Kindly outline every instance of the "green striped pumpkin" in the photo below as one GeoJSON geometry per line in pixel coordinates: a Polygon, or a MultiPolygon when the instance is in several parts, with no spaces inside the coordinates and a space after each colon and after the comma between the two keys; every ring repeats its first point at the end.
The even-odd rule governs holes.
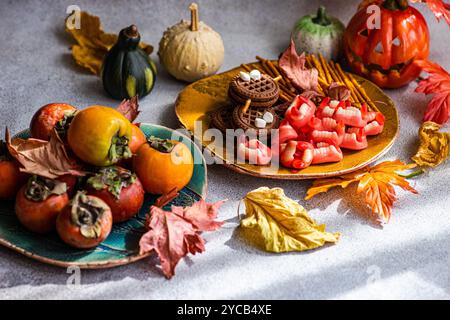
{"type": "Polygon", "coordinates": [[[105,57],[102,68],[102,79],[104,88],[109,95],[116,99],[129,99],[137,95],[141,98],[150,93],[154,85],[156,74],[156,67],[154,63],[150,58],[139,46],[140,36],[136,26],[133,25],[120,31],[117,43],[112,47],[105,57]]]}

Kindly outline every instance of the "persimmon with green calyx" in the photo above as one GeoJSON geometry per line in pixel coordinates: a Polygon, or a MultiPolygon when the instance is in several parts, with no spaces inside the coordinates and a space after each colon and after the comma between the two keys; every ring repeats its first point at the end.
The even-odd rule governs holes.
{"type": "Polygon", "coordinates": [[[127,220],[134,216],[138,213],[144,202],[144,189],[137,175],[128,170],[117,166],[108,167],[102,168],[94,175],[88,178],[86,185],[87,194],[100,198],[110,207],[112,214],[114,223],[122,222],[127,220]]]}
{"type": "Polygon", "coordinates": [[[140,146],[146,142],[146,137],[145,135],[142,131],[136,124],[132,124],[132,137],[129,146],[130,149],[133,154],[137,154],[136,153],[140,146]]]}
{"type": "Polygon", "coordinates": [[[68,205],[64,209],[58,217],[56,223],[56,229],[61,239],[67,244],[73,247],[81,249],[87,249],[95,247],[106,239],[111,231],[112,227],[112,215],[109,207],[102,199],[80,192],[78,192],[68,205]]]}
{"type": "Polygon", "coordinates": [[[133,168],[140,180],[146,192],[154,194],[167,194],[175,188],[180,190],[189,183],[193,173],[194,164],[192,154],[189,148],[181,142],[177,141],[157,138],[152,136],[148,139],[146,143],[141,146],[133,159],[133,168]]]}
{"type": "Polygon", "coordinates": [[[108,166],[116,163],[120,160],[129,158],[133,155],[130,150],[129,145],[132,135],[132,123],[119,112],[114,109],[108,107],[95,105],[87,108],[78,112],[73,119],[69,128],[67,137],[69,146],[76,156],[87,163],[96,166],[108,166]]]}
{"type": "Polygon", "coordinates": [[[55,229],[56,219],[59,214],[69,202],[69,198],[66,191],[67,189],[66,183],[34,175],[29,178],[27,183],[17,192],[15,207],[16,216],[24,227],[31,231],[42,234],[47,233],[55,229]]]}
{"type": "Polygon", "coordinates": [[[65,134],[70,123],[74,115],[77,111],[77,108],[69,104],[63,103],[52,103],[44,106],[39,109],[34,115],[31,121],[30,125],[30,129],[31,137],[38,139],[45,140],[49,140],[52,131],[56,128],[59,135],[61,139],[65,140],[65,134]]]}
{"type": "Polygon", "coordinates": [[[14,199],[17,193],[24,183],[25,185],[28,175],[20,171],[20,166],[18,162],[10,155],[7,149],[6,143],[2,140],[0,140],[0,199],[14,199]]]}

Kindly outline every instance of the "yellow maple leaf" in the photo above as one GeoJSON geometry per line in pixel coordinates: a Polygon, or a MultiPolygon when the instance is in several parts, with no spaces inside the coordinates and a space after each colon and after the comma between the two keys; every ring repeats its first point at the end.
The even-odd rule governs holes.
{"type": "MultiPolygon", "coordinates": [[[[104,57],[111,47],[116,43],[118,36],[115,34],[106,33],[102,30],[100,18],[83,11],[80,14],[80,28],[69,28],[66,22],[66,30],[73,38],[78,43],[72,46],[72,54],[77,64],[97,75],[100,75],[102,65],[104,57]]],[[[148,55],[153,51],[153,46],[141,42],[140,46],[148,55]]]]}
{"type": "Polygon", "coordinates": [[[438,165],[444,161],[449,155],[450,133],[442,132],[438,132],[441,127],[439,124],[429,121],[422,124],[419,130],[420,145],[416,154],[411,158],[414,162],[421,166],[425,166],[434,167],[438,165]]]}
{"type": "Polygon", "coordinates": [[[322,179],[314,181],[312,187],[308,189],[305,201],[320,193],[327,192],[330,188],[340,186],[344,188],[354,182],[358,182],[357,193],[365,193],[365,202],[371,208],[372,212],[378,216],[383,222],[387,223],[391,216],[393,204],[396,199],[396,194],[394,186],[398,186],[405,190],[414,193],[418,193],[415,189],[411,187],[405,178],[396,172],[402,171],[416,167],[416,164],[406,164],[398,160],[393,161],[384,161],[372,167],[368,167],[349,174],[344,175],[340,177],[327,179],[322,179]]]}
{"type": "Polygon", "coordinates": [[[316,248],[322,246],[326,243],[334,243],[338,241],[340,234],[325,232],[325,225],[317,225],[315,221],[309,216],[307,212],[300,204],[286,196],[281,188],[276,188],[270,189],[266,187],[262,187],[248,193],[244,199],[246,210],[246,215],[245,219],[241,220],[241,227],[245,229],[247,237],[255,243],[263,247],[266,251],[280,253],[278,252],[302,251],[316,248]]]}

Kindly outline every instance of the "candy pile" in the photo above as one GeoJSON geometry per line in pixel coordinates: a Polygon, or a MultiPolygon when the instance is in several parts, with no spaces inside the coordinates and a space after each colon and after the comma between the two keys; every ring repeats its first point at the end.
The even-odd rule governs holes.
{"type": "Polygon", "coordinates": [[[301,96],[297,96],[286,111],[284,120],[280,123],[278,140],[280,155],[280,163],[287,168],[302,169],[312,164],[316,164],[341,161],[344,157],[341,148],[352,150],[362,150],[368,147],[367,136],[376,135],[382,132],[384,125],[384,117],[382,113],[375,111],[369,111],[366,104],[362,105],[361,109],[353,106],[349,100],[343,101],[332,100],[328,97],[324,98],[317,107],[311,100],[301,96]]]}

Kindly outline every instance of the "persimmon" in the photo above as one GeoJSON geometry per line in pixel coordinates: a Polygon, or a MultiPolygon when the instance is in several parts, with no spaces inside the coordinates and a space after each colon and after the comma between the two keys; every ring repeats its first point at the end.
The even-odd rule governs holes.
{"type": "Polygon", "coordinates": [[[132,132],[131,139],[129,145],[130,151],[135,155],[140,146],[146,142],[146,137],[142,131],[137,125],[133,124],[132,125],[132,132]]]}
{"type": "Polygon", "coordinates": [[[16,216],[24,227],[36,233],[46,233],[55,229],[56,219],[59,214],[69,202],[69,198],[66,191],[66,183],[48,179],[34,175],[30,177],[26,185],[21,188],[17,194],[16,199],[15,208],[16,216]]]}
{"type": "Polygon", "coordinates": [[[52,103],[44,106],[39,109],[34,115],[31,121],[30,126],[30,131],[33,138],[44,140],[49,140],[52,130],[56,128],[61,138],[65,138],[65,133],[73,117],[77,110],[77,108],[69,104],[63,103],[52,103]]]}
{"type": "Polygon", "coordinates": [[[161,139],[154,137],[150,137],[138,150],[133,160],[133,168],[140,180],[146,192],[154,194],[164,194],[169,192],[175,188],[180,190],[189,183],[193,173],[194,164],[192,154],[189,148],[184,144],[178,141],[165,139],[161,139]]]}
{"type": "Polygon", "coordinates": [[[7,149],[6,144],[1,139],[0,142],[0,199],[14,199],[18,191],[26,182],[28,175],[24,173],[20,172],[20,168],[19,164],[16,160],[12,158],[7,149]]]}
{"type": "Polygon", "coordinates": [[[122,159],[131,158],[131,152],[129,148],[132,132],[132,126],[128,119],[115,109],[103,106],[92,106],[76,113],[68,130],[67,137],[68,143],[74,154],[87,163],[96,166],[108,166],[116,163],[122,159]]]}
{"type": "Polygon", "coordinates": [[[101,199],[93,196],[87,195],[82,192],[78,192],[69,205],[68,204],[57,218],[56,225],[57,232],[62,240],[69,245],[76,248],[87,249],[95,247],[106,239],[111,231],[112,227],[112,215],[109,206],[101,199]]]}
{"type": "Polygon", "coordinates": [[[101,199],[110,207],[113,217],[113,222],[116,223],[126,221],[138,213],[144,202],[144,190],[142,185],[137,176],[126,169],[115,166],[102,168],[93,176],[88,179],[86,185],[87,194],[95,196],[101,199]]]}

